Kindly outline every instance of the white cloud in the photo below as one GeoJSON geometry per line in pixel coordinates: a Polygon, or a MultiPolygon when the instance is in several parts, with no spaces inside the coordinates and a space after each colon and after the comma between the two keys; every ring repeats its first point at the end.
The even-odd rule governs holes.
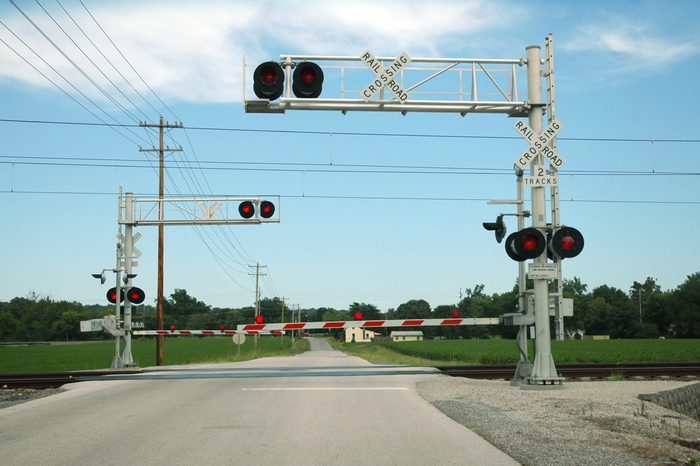
{"type": "Polygon", "coordinates": [[[697,45],[691,42],[685,42],[669,39],[655,35],[648,27],[638,24],[634,24],[626,20],[616,20],[606,24],[582,25],[577,28],[574,38],[563,44],[563,49],[570,52],[579,52],[602,53],[610,54],[612,59],[625,61],[622,69],[626,70],[649,69],[657,69],[682,60],[696,53],[697,45]]]}
{"type": "MultiPolygon", "coordinates": [[[[404,49],[414,56],[423,55],[435,56],[468,51],[483,33],[502,30],[522,18],[523,10],[503,3],[494,4],[485,0],[381,1],[360,0],[354,2],[313,0],[212,2],[128,2],[86,4],[98,20],[148,83],[165,98],[208,102],[228,102],[241,100],[242,84],[242,58],[245,53],[251,63],[277,57],[281,53],[304,53],[356,55],[369,48],[376,54],[398,55],[404,49]]],[[[4,19],[5,23],[70,80],[95,98],[105,100],[24,18],[17,14],[4,19]]],[[[81,26],[138,89],[147,91],[78,3],[64,4],[81,26]]],[[[27,6],[25,10],[48,35],[107,90],[111,86],[80,53],[41,10],[27,6]]],[[[0,76],[33,85],[51,86],[4,46],[0,43],[0,76]]],[[[57,7],[48,9],[101,68],[125,90],[126,85],[57,7]]],[[[1,26],[0,36],[52,77],[56,76],[1,26]]]]}

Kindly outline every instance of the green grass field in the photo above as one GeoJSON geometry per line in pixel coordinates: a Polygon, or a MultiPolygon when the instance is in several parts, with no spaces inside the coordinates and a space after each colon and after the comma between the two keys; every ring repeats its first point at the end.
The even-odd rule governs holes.
{"type": "MultiPolygon", "coordinates": [[[[0,373],[29,372],[52,372],[78,370],[89,370],[109,368],[115,351],[114,341],[88,343],[14,346],[0,346],[0,373]]],[[[308,350],[310,344],[305,340],[296,340],[293,348],[289,337],[284,337],[284,349],[280,351],[280,337],[259,337],[257,351],[253,351],[253,338],[249,337],[241,348],[241,354],[237,355],[237,350],[231,338],[219,337],[195,337],[165,338],[164,351],[164,365],[190,364],[194,363],[242,361],[261,357],[293,355],[308,350]]],[[[155,366],[155,339],[133,339],[132,344],[132,354],[136,364],[141,367],[155,366]]]]}
{"type": "MultiPolygon", "coordinates": [[[[516,363],[519,357],[514,340],[494,339],[465,339],[461,340],[444,340],[373,343],[337,343],[336,348],[348,353],[359,356],[374,362],[420,365],[499,364],[516,363]]],[[[552,353],[556,363],[603,363],[685,362],[700,361],[700,340],[662,340],[576,340],[552,341],[552,353]]],[[[535,353],[531,341],[529,350],[530,360],[535,353]]]]}
{"type": "MultiPolygon", "coordinates": [[[[349,354],[356,355],[374,363],[417,365],[502,364],[517,362],[518,356],[514,340],[492,339],[437,340],[414,342],[359,343],[344,343],[332,342],[334,347],[349,354]]],[[[668,340],[569,340],[552,343],[552,353],[556,363],[604,363],[661,362],[687,362],[700,361],[700,340],[668,340]]],[[[27,372],[42,372],[102,369],[110,366],[114,352],[114,342],[14,346],[0,346],[0,373],[27,372]]],[[[226,362],[247,360],[261,357],[292,355],[308,350],[309,345],[306,340],[297,340],[293,348],[289,337],[284,338],[284,349],[280,350],[280,337],[261,337],[258,341],[258,350],[253,352],[253,339],[248,337],[238,356],[235,346],[229,338],[203,337],[165,338],[165,365],[213,362],[226,362]]],[[[155,366],[155,339],[134,339],[132,354],[139,367],[155,366]]],[[[529,353],[531,360],[534,352],[530,341],[529,353]]]]}

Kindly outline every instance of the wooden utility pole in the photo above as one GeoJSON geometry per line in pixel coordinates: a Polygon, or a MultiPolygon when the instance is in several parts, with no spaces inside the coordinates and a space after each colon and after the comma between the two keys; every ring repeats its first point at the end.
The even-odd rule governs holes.
{"type": "MultiPolygon", "coordinates": [[[[182,151],[182,148],[174,149],[166,147],[164,141],[164,128],[183,128],[182,123],[168,124],[161,115],[159,124],[140,123],[141,127],[155,127],[159,128],[159,148],[145,149],[140,149],[141,152],[159,152],[159,212],[158,239],[158,266],[157,289],[157,330],[163,330],[163,304],[164,300],[163,273],[164,239],[164,227],[163,223],[164,215],[163,205],[164,191],[164,173],[165,169],[164,160],[164,154],[166,151],[171,152],[182,151]]],[[[162,366],[164,357],[164,338],[161,334],[156,337],[156,366],[162,366]]]]}
{"type": "MultiPolygon", "coordinates": [[[[251,267],[255,267],[256,271],[255,273],[256,279],[256,287],[255,294],[256,292],[255,309],[255,315],[256,319],[260,314],[260,295],[259,286],[260,268],[265,268],[268,266],[262,266],[258,263],[254,266],[248,266],[251,267]]],[[[254,343],[254,351],[257,351],[257,341],[258,335],[256,334],[253,339],[254,343]]],[[[261,274],[264,276],[265,274],[261,274]]],[[[257,318],[256,322],[257,324],[257,318]]]]}

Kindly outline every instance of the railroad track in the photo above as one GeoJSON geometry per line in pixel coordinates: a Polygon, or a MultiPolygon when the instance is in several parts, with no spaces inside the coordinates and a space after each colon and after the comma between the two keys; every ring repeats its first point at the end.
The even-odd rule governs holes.
{"type": "MultiPolygon", "coordinates": [[[[558,364],[557,369],[560,375],[570,380],[586,378],[591,379],[606,379],[612,376],[617,376],[625,378],[636,377],[654,378],[659,377],[700,377],[700,363],[656,363],[652,364],[558,364]]],[[[89,380],[93,380],[102,376],[111,375],[144,373],[139,368],[130,370],[88,371],[0,374],[0,389],[29,388],[39,389],[60,387],[65,384],[89,380]]],[[[512,364],[501,365],[440,366],[436,368],[448,376],[484,379],[496,379],[510,380],[514,375],[516,366],[512,364]]]]}
{"type": "MultiPolygon", "coordinates": [[[[689,363],[645,363],[623,364],[556,364],[557,369],[560,375],[568,379],[579,379],[583,378],[600,379],[606,379],[612,376],[617,376],[625,378],[636,377],[654,378],[659,377],[686,377],[691,376],[700,377],[700,363],[691,362],[689,363]]],[[[462,377],[482,379],[511,379],[514,375],[516,366],[512,364],[506,365],[443,366],[436,367],[443,373],[455,377],[462,377]]]]}
{"type": "Polygon", "coordinates": [[[35,389],[56,388],[68,383],[73,383],[108,375],[141,373],[142,371],[138,369],[132,370],[88,371],[54,372],[36,373],[20,373],[0,374],[0,389],[32,388],[35,389]]]}

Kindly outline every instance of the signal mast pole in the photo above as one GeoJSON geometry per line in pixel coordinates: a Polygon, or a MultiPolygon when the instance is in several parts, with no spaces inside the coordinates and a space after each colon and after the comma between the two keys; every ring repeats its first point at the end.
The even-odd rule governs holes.
{"type": "MultiPolygon", "coordinates": [[[[564,379],[558,376],[551,351],[549,316],[549,295],[547,279],[537,278],[534,281],[534,308],[536,336],[535,341],[535,355],[532,372],[527,382],[532,385],[561,383],[564,379]]],[[[542,130],[543,107],[542,98],[542,85],[540,72],[541,50],[539,45],[526,47],[527,58],[528,100],[530,105],[529,114],[529,125],[535,134],[540,134],[542,130]]],[[[544,230],[546,226],[545,191],[544,186],[531,187],[532,217],[532,227],[544,230]]],[[[544,166],[543,156],[539,154],[533,160],[531,164],[531,175],[535,175],[533,166],[544,166]]],[[[547,264],[547,254],[544,252],[534,259],[534,264],[547,264]]]]}

